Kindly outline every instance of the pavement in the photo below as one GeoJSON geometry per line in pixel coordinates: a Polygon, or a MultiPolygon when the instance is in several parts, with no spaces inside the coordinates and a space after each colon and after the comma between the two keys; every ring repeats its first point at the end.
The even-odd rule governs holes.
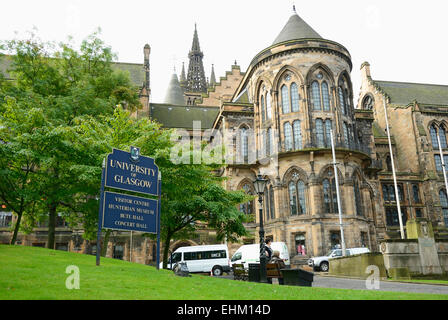
{"type": "MultiPolygon", "coordinates": [[[[378,291],[399,292],[418,293],[441,294],[448,295],[448,285],[424,284],[411,283],[388,281],[379,281],[379,289],[373,289],[378,291]]],[[[312,287],[344,289],[361,290],[369,290],[367,287],[366,280],[347,278],[332,277],[315,273],[312,285],[312,287]]],[[[218,278],[233,280],[233,273],[225,274],[218,278]]]]}

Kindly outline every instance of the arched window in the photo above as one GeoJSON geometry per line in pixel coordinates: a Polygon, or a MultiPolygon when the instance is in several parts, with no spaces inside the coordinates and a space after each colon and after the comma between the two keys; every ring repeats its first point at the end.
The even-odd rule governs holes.
{"type": "Polygon", "coordinates": [[[414,203],[421,203],[420,196],[420,194],[418,185],[414,185],[412,186],[413,192],[413,197],[414,203]]]}
{"type": "Polygon", "coordinates": [[[448,198],[445,190],[443,188],[439,193],[440,203],[441,205],[444,222],[446,227],[448,227],[448,198]]]}
{"type": "MultiPolygon", "coordinates": [[[[254,202],[253,200],[243,204],[240,204],[240,211],[247,215],[253,214],[254,212],[254,202]]],[[[248,194],[253,194],[253,188],[247,183],[243,185],[242,189],[248,194]]]]}
{"type": "Polygon", "coordinates": [[[388,154],[388,156],[386,156],[386,168],[388,172],[391,172],[392,170],[392,165],[391,158],[388,154]]]}
{"type": "Polygon", "coordinates": [[[363,216],[362,199],[361,190],[360,192],[359,183],[359,178],[355,176],[353,188],[354,193],[355,203],[356,215],[359,216],[363,216]]]}
{"type": "Polygon", "coordinates": [[[442,148],[444,149],[448,148],[447,143],[446,132],[444,127],[442,126],[440,126],[439,131],[440,143],[442,148]]]}
{"type": "Polygon", "coordinates": [[[261,97],[261,116],[262,122],[265,122],[265,100],[263,94],[261,97]]]}
{"type": "Polygon", "coordinates": [[[292,108],[292,112],[299,112],[299,111],[300,105],[299,107],[300,100],[300,96],[298,91],[298,87],[296,83],[292,83],[291,86],[291,96],[292,108]]]}
{"type": "Polygon", "coordinates": [[[290,151],[293,150],[292,130],[292,128],[291,123],[287,122],[284,125],[284,131],[285,147],[286,151],[290,151]]]}
{"type": "Polygon", "coordinates": [[[269,197],[270,213],[270,217],[271,219],[275,219],[275,205],[274,194],[274,190],[273,186],[270,186],[269,191],[269,197]]]}
{"type": "Polygon", "coordinates": [[[321,119],[316,119],[315,123],[316,125],[316,138],[317,146],[320,147],[324,147],[324,139],[323,124],[323,120],[321,119]]]}
{"type": "Polygon", "coordinates": [[[334,213],[338,213],[337,193],[336,189],[336,185],[334,175],[334,173],[332,169],[328,169],[327,176],[328,177],[323,180],[323,184],[324,206],[324,212],[333,214],[334,213]]]}
{"type": "Polygon", "coordinates": [[[288,87],[285,85],[283,85],[281,89],[282,103],[282,110],[283,114],[285,114],[290,113],[290,109],[289,96],[288,87]]]}
{"type": "Polygon", "coordinates": [[[296,184],[292,181],[289,184],[289,193],[290,205],[290,209],[291,215],[297,215],[298,210],[297,209],[298,205],[296,188],[296,184]]]}
{"type": "Polygon", "coordinates": [[[332,121],[328,119],[325,121],[325,125],[326,141],[326,145],[327,147],[331,147],[331,137],[330,132],[332,128],[332,121]]]}
{"type": "Polygon", "coordinates": [[[266,133],[266,154],[267,156],[272,155],[273,151],[272,133],[272,129],[270,128],[269,127],[266,133]]]}
{"type": "Polygon", "coordinates": [[[343,124],[343,128],[344,140],[347,146],[350,142],[349,137],[349,133],[347,125],[344,121],[343,124]]]}
{"type": "Polygon", "coordinates": [[[239,130],[241,130],[240,139],[241,137],[241,154],[244,162],[247,162],[248,160],[248,136],[247,129],[244,127],[243,127],[239,130]]]}
{"type": "Polygon", "coordinates": [[[325,81],[323,82],[322,83],[322,95],[323,101],[324,111],[330,111],[330,107],[329,90],[328,85],[325,81]]]}
{"type": "Polygon", "coordinates": [[[437,134],[437,129],[435,125],[432,125],[430,128],[430,133],[431,137],[432,145],[434,149],[438,149],[439,148],[437,134]]]}
{"type": "Polygon", "coordinates": [[[302,141],[301,126],[301,122],[298,120],[297,120],[293,122],[293,126],[294,142],[294,149],[297,150],[301,150],[302,148],[302,141]]]}
{"type": "Polygon", "coordinates": [[[342,87],[338,87],[339,102],[340,102],[341,111],[343,115],[347,115],[347,103],[343,88],[342,87]]]}
{"type": "Polygon", "coordinates": [[[299,201],[300,210],[300,214],[306,214],[306,209],[305,190],[305,183],[301,180],[299,180],[297,184],[298,195],[299,201]]]}
{"type": "Polygon", "coordinates": [[[265,219],[266,221],[269,220],[270,216],[270,208],[269,199],[270,199],[269,195],[269,191],[268,187],[266,187],[264,193],[264,209],[265,219]]]}
{"type": "Polygon", "coordinates": [[[314,81],[311,86],[311,92],[313,108],[315,110],[319,110],[323,109],[321,107],[320,88],[319,83],[316,81],[314,81]]]}
{"type": "Polygon", "coordinates": [[[362,103],[362,109],[365,110],[373,110],[374,105],[374,101],[373,98],[369,95],[367,95],[364,99],[362,103]]]}
{"type": "Polygon", "coordinates": [[[269,92],[267,92],[266,95],[266,108],[267,118],[268,120],[272,119],[272,111],[271,100],[271,96],[269,92]]]}
{"type": "Polygon", "coordinates": [[[294,172],[293,176],[293,180],[289,182],[288,186],[290,205],[290,211],[291,215],[299,215],[306,214],[306,208],[305,183],[301,180],[297,180],[298,174],[294,172]]]}

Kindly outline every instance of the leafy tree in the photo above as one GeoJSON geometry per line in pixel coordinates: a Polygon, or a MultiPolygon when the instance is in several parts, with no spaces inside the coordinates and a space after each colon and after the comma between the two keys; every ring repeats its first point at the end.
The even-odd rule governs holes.
{"type": "MultiPolygon", "coordinates": [[[[76,168],[91,166],[95,156],[87,153],[80,146],[78,138],[73,130],[75,118],[88,115],[98,118],[112,114],[116,105],[121,103],[131,110],[139,107],[138,91],[131,86],[128,75],[112,70],[111,63],[114,57],[110,49],[97,37],[99,33],[95,33],[83,41],[79,53],[69,44],[44,43],[33,34],[29,40],[9,40],[3,45],[11,55],[12,63],[10,73],[15,80],[4,85],[4,80],[0,89],[1,139],[6,157],[2,168],[9,168],[9,173],[5,172],[11,178],[11,168],[16,168],[16,176],[20,176],[18,168],[12,164],[18,157],[9,149],[14,146],[20,152],[39,157],[33,157],[33,172],[27,171],[26,183],[39,193],[40,197],[36,203],[37,211],[49,215],[48,247],[53,248],[57,214],[65,209],[73,211],[73,201],[83,189],[76,168]],[[34,122],[30,132],[19,126],[14,127],[13,119],[20,118],[20,114],[30,118],[39,113],[39,122],[34,122]],[[15,128],[14,135],[10,132],[15,128]]],[[[19,183],[7,188],[11,192],[1,197],[9,200],[15,198],[19,202],[18,191],[24,185],[19,183]]],[[[19,215],[20,208],[13,211],[19,215]]],[[[20,218],[15,228],[19,228],[20,218]]]]}

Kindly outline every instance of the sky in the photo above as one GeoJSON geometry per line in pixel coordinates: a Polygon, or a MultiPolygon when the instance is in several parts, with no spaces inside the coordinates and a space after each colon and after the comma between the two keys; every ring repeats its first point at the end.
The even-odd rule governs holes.
{"type": "Polygon", "coordinates": [[[236,60],[242,71],[246,71],[251,60],[261,51],[270,46],[292,14],[292,7],[295,3],[297,14],[324,38],[340,43],[349,50],[353,61],[352,79],[356,104],[360,86],[360,66],[365,61],[369,61],[373,79],[380,80],[440,84],[448,85],[448,2],[440,0],[419,1],[415,0],[328,0],[310,1],[288,0],[188,0],[143,1],[139,0],[118,1],[114,0],[42,0],[36,1],[17,0],[2,3],[2,14],[0,20],[0,40],[26,37],[28,31],[37,28],[40,38],[47,41],[66,41],[70,34],[75,43],[79,43],[99,27],[101,31],[101,37],[116,53],[120,62],[143,63],[143,47],[147,42],[151,47],[151,76],[152,102],[163,102],[174,67],[180,75],[183,61],[188,68],[188,53],[191,47],[196,22],[201,48],[204,54],[205,76],[210,77],[212,63],[218,81],[236,60]]]}

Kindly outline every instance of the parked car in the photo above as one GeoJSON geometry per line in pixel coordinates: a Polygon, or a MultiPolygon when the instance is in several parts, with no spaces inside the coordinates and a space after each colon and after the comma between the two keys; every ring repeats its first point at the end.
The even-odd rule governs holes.
{"type": "MultiPolygon", "coordinates": [[[[231,264],[243,264],[247,270],[250,263],[256,263],[254,264],[260,263],[260,244],[252,244],[250,245],[244,245],[239,248],[234,254],[231,259],[231,264]]],[[[280,251],[280,258],[284,260],[286,266],[290,266],[290,258],[288,248],[285,242],[271,242],[271,247],[273,251],[280,251]]]]}
{"type": "MultiPolygon", "coordinates": [[[[332,249],[326,256],[314,257],[309,259],[307,264],[315,270],[319,270],[323,272],[328,272],[329,270],[329,265],[330,265],[329,261],[334,258],[342,257],[342,249],[332,249]]],[[[371,251],[367,248],[349,248],[351,249],[346,249],[346,256],[368,253],[371,251]]]]}
{"type": "MultiPolygon", "coordinates": [[[[228,249],[227,245],[221,245],[191,246],[178,248],[171,256],[168,260],[168,269],[171,269],[176,263],[185,262],[187,265],[188,271],[192,273],[197,272],[205,272],[209,273],[212,272],[214,276],[219,276],[223,274],[223,272],[229,272],[231,268],[230,263],[228,249]]],[[[160,263],[160,268],[163,268],[163,263],[160,263]]]]}

